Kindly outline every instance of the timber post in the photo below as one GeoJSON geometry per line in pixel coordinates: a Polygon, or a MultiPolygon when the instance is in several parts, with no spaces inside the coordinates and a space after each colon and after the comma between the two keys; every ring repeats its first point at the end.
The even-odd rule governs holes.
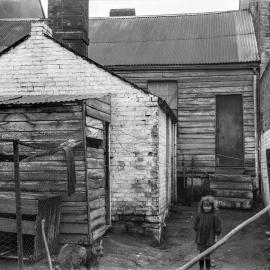
{"type": "Polygon", "coordinates": [[[15,199],[16,207],[16,217],[17,237],[18,258],[18,269],[21,270],[23,269],[23,247],[22,226],[21,205],[20,180],[19,175],[19,141],[14,139],[13,143],[14,161],[14,170],[15,190],[15,195],[16,201],[15,199]]]}
{"type": "Polygon", "coordinates": [[[193,197],[194,189],[194,158],[192,155],[191,164],[191,204],[193,203],[193,199],[194,195],[193,197]]]}

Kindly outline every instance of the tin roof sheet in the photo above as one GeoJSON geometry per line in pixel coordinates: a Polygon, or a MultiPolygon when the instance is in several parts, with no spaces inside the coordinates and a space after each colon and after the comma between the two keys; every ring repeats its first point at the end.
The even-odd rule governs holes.
{"type": "Polygon", "coordinates": [[[200,64],[228,63],[251,62],[258,61],[259,57],[251,14],[247,10],[235,11],[174,15],[160,15],[156,16],[89,18],[89,36],[90,40],[89,51],[89,57],[97,62],[107,66],[116,65],[169,65],[200,64]]]}
{"type": "Polygon", "coordinates": [[[0,19],[0,52],[1,52],[15,43],[19,40],[26,36],[30,33],[31,27],[31,22],[29,21],[1,21],[0,19]]]}
{"type": "Polygon", "coordinates": [[[18,96],[0,96],[0,105],[29,105],[40,104],[53,103],[57,103],[72,102],[85,100],[91,98],[96,98],[90,95],[34,95],[20,96],[16,95],[18,96]]]}
{"type": "Polygon", "coordinates": [[[17,18],[45,18],[42,6],[40,0],[0,0],[0,19],[17,18]]]}

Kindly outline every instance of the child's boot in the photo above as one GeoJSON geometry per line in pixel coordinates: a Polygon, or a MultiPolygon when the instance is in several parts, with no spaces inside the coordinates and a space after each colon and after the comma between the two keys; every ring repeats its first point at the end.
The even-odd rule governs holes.
{"type": "Polygon", "coordinates": [[[205,262],[206,266],[206,270],[210,270],[211,264],[211,260],[210,259],[206,259],[205,262]]]}
{"type": "Polygon", "coordinates": [[[204,259],[200,260],[199,261],[200,270],[204,270],[204,259]]]}

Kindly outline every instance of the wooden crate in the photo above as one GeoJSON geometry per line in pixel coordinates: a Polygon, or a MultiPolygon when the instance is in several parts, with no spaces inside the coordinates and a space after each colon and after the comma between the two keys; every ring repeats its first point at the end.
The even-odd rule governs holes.
{"type": "MultiPolygon", "coordinates": [[[[45,255],[45,249],[42,237],[41,226],[41,220],[45,218],[45,233],[47,238],[49,249],[53,253],[57,247],[59,232],[60,216],[61,196],[48,195],[40,193],[21,193],[21,200],[22,226],[24,253],[24,259],[37,260],[45,255]]],[[[15,193],[11,192],[0,192],[0,233],[12,233],[16,234],[17,230],[16,227],[16,210],[15,193]]],[[[6,245],[1,251],[1,244],[0,247],[0,256],[9,257],[16,257],[16,248],[8,248],[6,245]]]]}

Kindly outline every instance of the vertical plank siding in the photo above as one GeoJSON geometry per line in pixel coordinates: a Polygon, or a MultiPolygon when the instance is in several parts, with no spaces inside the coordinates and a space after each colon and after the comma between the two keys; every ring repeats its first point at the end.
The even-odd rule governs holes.
{"type": "Polygon", "coordinates": [[[123,77],[147,90],[147,81],[177,81],[178,87],[178,136],[177,147],[178,173],[181,173],[183,160],[188,171],[190,168],[192,155],[194,158],[194,164],[197,173],[201,173],[206,172],[211,173],[215,171],[215,154],[216,112],[215,95],[237,94],[241,94],[243,98],[244,136],[244,157],[245,169],[254,175],[254,157],[255,153],[253,91],[253,69],[240,69],[235,68],[230,70],[226,69],[214,70],[163,70],[159,71],[151,70],[133,70],[127,71],[113,70],[123,77]]]}

